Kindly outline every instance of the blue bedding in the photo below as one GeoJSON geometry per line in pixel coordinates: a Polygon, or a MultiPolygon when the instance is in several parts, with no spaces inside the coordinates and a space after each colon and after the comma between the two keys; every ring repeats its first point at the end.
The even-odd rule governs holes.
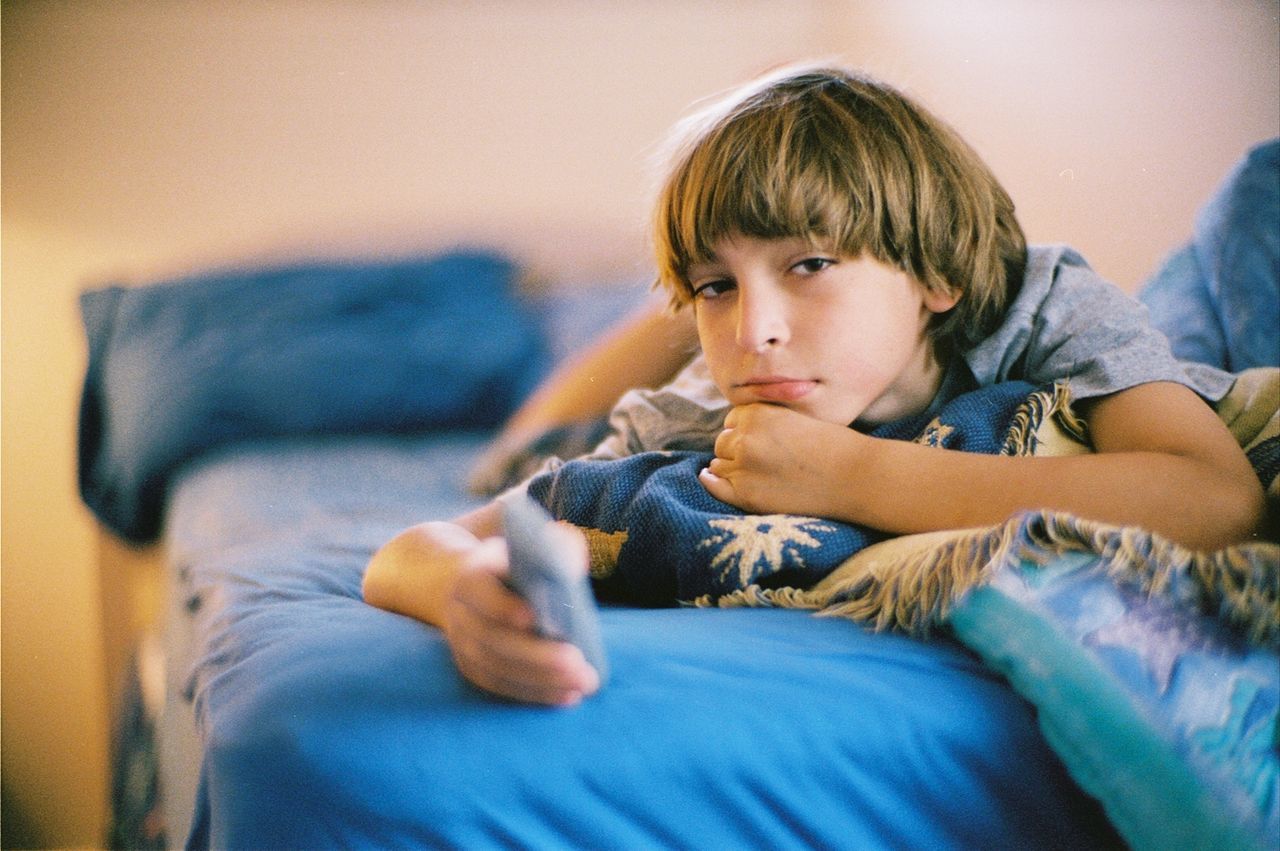
{"type": "MultiPolygon", "coordinates": [[[[1134,648],[1095,647],[1093,634],[1076,620],[1112,582],[1076,557],[1035,565],[1068,584],[1043,583],[1014,559],[1002,580],[956,608],[961,619],[920,639],[792,609],[605,608],[602,619],[612,678],[603,692],[571,711],[517,706],[484,696],[460,680],[438,631],[362,603],[361,571],[375,548],[411,522],[453,516],[475,505],[465,487],[501,416],[544,370],[548,351],[563,357],[572,321],[597,295],[553,305],[541,324],[513,287],[515,268],[497,256],[466,254],[369,268],[330,266],[186,280],[148,290],[91,292],[82,300],[91,353],[81,414],[81,484],[86,502],[111,529],[135,541],[161,534],[172,566],[166,641],[170,683],[160,740],[183,739],[193,757],[161,761],[172,843],[186,834],[183,801],[194,800],[189,843],[195,847],[1107,847],[1129,842],[1161,848],[1171,797],[1128,771],[1129,744],[1149,734],[1152,752],[1174,754],[1155,777],[1185,781],[1194,804],[1216,824],[1238,823],[1243,845],[1280,822],[1279,675],[1261,677],[1245,702],[1222,677],[1195,678],[1200,715],[1174,712],[1169,724],[1142,713],[1190,690],[1186,671],[1154,690],[1133,661],[1134,648]],[[1120,711],[1090,712],[1095,693],[1058,688],[1080,670],[1120,711]],[[1217,711],[1238,698],[1243,715],[1217,711]]],[[[1278,672],[1274,629],[1268,646],[1208,647],[1224,670],[1278,672]]],[[[1249,455],[1276,496],[1277,415],[1248,433],[1249,455]]],[[[1273,545],[1249,557],[1273,593],[1280,555],[1273,545]]],[[[1256,384],[1274,410],[1280,379],[1274,368],[1256,384]]],[[[1193,642],[1181,655],[1191,673],[1211,670],[1193,642]]],[[[604,300],[611,315],[638,299],[633,291],[604,300]]]]}
{"type": "Polygon", "coordinates": [[[613,670],[609,686],[572,711],[518,706],[484,696],[458,678],[438,632],[360,602],[361,570],[374,546],[409,522],[466,508],[460,485],[485,436],[481,432],[432,436],[292,440],[238,445],[189,466],[175,483],[167,535],[188,628],[195,637],[187,693],[194,700],[204,751],[192,844],[197,847],[717,847],[1106,847],[1120,844],[1099,807],[1075,785],[1037,727],[1036,712],[976,657],[949,639],[873,634],[850,622],[776,609],[604,609],[603,628],[613,670]]]}

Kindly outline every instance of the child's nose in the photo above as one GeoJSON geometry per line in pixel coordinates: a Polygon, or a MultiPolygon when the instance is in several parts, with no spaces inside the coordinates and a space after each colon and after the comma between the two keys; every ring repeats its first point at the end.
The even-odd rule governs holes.
{"type": "Polygon", "coordinates": [[[738,301],[737,340],[740,346],[750,351],[759,351],[786,343],[790,336],[785,307],[777,293],[753,291],[746,287],[740,287],[740,296],[738,301]]]}

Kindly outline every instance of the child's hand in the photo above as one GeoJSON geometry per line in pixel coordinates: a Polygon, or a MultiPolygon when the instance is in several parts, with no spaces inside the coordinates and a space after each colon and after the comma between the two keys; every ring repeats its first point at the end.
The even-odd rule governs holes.
{"type": "Polygon", "coordinates": [[[762,514],[784,513],[817,516],[839,516],[838,501],[843,450],[851,447],[860,435],[846,427],[818,420],[781,406],[757,403],[734,408],[727,416],[724,429],[715,442],[715,457],[700,474],[700,481],[713,497],[751,513],[762,514]]]}
{"type": "MultiPolygon", "coordinates": [[[[479,541],[462,557],[454,585],[444,607],[442,627],[459,670],[472,683],[493,694],[521,701],[553,705],[573,705],[599,688],[599,677],[576,646],[539,637],[533,630],[534,614],[525,601],[504,583],[508,562],[505,541],[497,537],[479,541]]],[[[583,571],[586,567],[586,547],[582,540],[583,571]]],[[[563,534],[575,534],[581,542],[581,532],[561,530],[563,534]]]]}
{"type": "MultiPolygon", "coordinates": [[[[442,629],[460,672],[474,684],[497,695],[521,701],[558,705],[572,704],[599,688],[599,676],[572,644],[545,640],[533,632],[534,615],[526,602],[504,584],[509,562],[504,539],[484,537],[500,528],[498,504],[492,503],[456,522],[427,522],[405,529],[376,552],[366,570],[363,582],[363,596],[369,604],[418,619],[442,629]]],[[[585,538],[576,529],[557,527],[556,534],[574,535],[581,552],[580,563],[585,573],[588,558],[585,538]]]]}

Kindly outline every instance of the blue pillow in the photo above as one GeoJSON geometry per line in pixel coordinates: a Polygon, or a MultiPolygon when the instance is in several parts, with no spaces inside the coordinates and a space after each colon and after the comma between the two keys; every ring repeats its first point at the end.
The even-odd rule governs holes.
{"type": "Polygon", "coordinates": [[[1206,363],[1234,372],[1261,366],[1280,366],[1280,260],[1280,138],[1253,147],[1197,215],[1192,241],[1170,256],[1138,296],[1149,307],[1152,323],[1170,338],[1175,354],[1186,360],[1206,363]]]}
{"type": "Polygon", "coordinates": [[[489,427],[501,422],[544,373],[549,358],[539,324],[515,294],[516,268],[508,261],[493,254],[460,252],[432,258],[376,263],[330,263],[200,276],[141,288],[108,287],[82,294],[81,311],[90,349],[79,424],[79,482],[83,500],[108,527],[134,543],[152,540],[160,530],[167,481],[179,465],[205,451],[235,441],[293,435],[398,432],[465,427],[489,427]]]}

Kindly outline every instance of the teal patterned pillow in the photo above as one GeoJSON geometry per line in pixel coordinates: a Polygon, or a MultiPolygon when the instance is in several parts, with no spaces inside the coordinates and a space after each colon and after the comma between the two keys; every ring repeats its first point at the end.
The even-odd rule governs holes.
{"type": "Polygon", "coordinates": [[[1109,572],[1105,556],[1072,551],[1041,565],[1023,559],[962,599],[947,618],[954,633],[1037,707],[1043,732],[1081,786],[1101,801],[1118,830],[1134,848],[1274,848],[1280,836],[1280,756],[1277,738],[1277,712],[1280,705],[1280,657],[1274,648],[1257,647],[1187,601],[1188,593],[1176,575],[1168,585],[1150,594],[1109,572]]]}

